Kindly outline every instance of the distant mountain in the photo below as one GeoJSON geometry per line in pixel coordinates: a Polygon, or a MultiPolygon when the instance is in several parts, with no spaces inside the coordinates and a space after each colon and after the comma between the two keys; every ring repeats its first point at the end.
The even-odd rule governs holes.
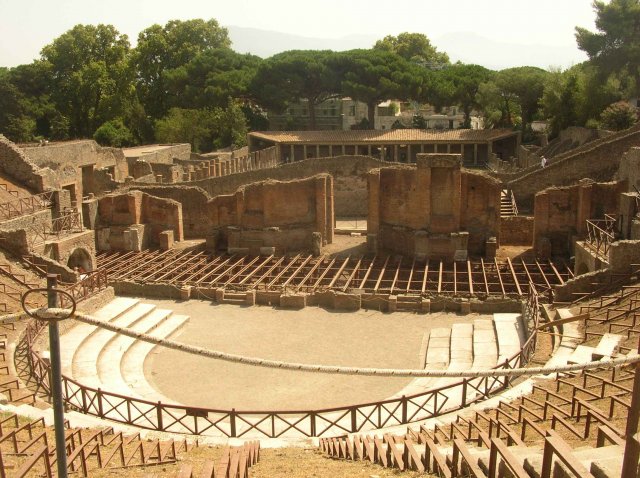
{"type": "MultiPolygon", "coordinates": [[[[549,45],[516,43],[493,40],[471,32],[453,32],[431,39],[432,43],[440,50],[448,53],[452,61],[478,64],[497,70],[515,66],[536,66],[546,69],[551,66],[565,68],[586,60],[586,55],[574,45],[549,45]]],[[[267,30],[234,26],[227,26],[234,50],[243,53],[250,53],[265,58],[284,51],[296,49],[330,50],[341,51],[359,48],[371,48],[377,40],[383,38],[386,34],[374,35],[349,35],[339,38],[314,38],[267,30]]]]}
{"type": "Polygon", "coordinates": [[[433,44],[440,50],[448,53],[452,61],[460,61],[464,63],[472,63],[482,65],[488,68],[497,70],[517,66],[536,66],[546,69],[551,66],[567,68],[573,65],[587,60],[586,54],[578,49],[576,45],[550,45],[515,43],[493,40],[471,32],[457,32],[446,34],[433,40],[433,44]]]}
{"type": "Polygon", "coordinates": [[[328,50],[341,51],[359,48],[370,48],[380,37],[373,35],[349,35],[339,38],[313,38],[273,31],[234,26],[226,26],[229,32],[229,36],[232,41],[232,48],[236,51],[242,53],[250,53],[265,58],[287,50],[328,50]]]}

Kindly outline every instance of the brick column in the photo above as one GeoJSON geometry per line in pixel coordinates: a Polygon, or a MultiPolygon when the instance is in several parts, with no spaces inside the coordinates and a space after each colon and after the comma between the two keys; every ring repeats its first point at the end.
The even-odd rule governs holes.
{"type": "Polygon", "coordinates": [[[326,176],[316,177],[315,184],[315,193],[316,215],[316,231],[322,233],[322,245],[327,244],[326,232],[327,224],[327,210],[326,183],[327,179],[326,176]]]}
{"type": "Polygon", "coordinates": [[[380,190],[380,170],[376,169],[369,172],[367,176],[368,186],[368,208],[367,231],[368,234],[378,234],[380,226],[380,206],[379,202],[380,190]]]}

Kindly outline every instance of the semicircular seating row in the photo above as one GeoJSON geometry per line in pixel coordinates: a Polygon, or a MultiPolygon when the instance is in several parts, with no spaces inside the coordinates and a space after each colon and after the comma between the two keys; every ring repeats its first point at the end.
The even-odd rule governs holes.
{"type": "MultiPolygon", "coordinates": [[[[425,332],[420,353],[419,365],[427,370],[458,371],[474,371],[494,368],[520,352],[528,336],[520,313],[494,313],[492,319],[478,318],[462,323],[455,323],[450,327],[438,327],[425,332]]],[[[414,395],[461,382],[462,378],[433,377],[415,378],[401,390],[390,398],[414,395]]],[[[455,408],[460,405],[461,395],[461,388],[455,387],[444,390],[443,394],[447,399],[447,408],[455,408]]],[[[491,389],[499,388],[504,382],[503,378],[489,380],[486,385],[491,389]]],[[[469,383],[481,388],[482,379],[475,379],[469,383]]],[[[473,391],[470,387],[467,391],[467,400],[475,398],[473,391]]]]}
{"type": "MultiPolygon", "coordinates": [[[[144,360],[156,345],[80,322],[61,337],[61,362],[63,375],[73,379],[86,386],[149,401],[168,403],[176,405],[181,404],[164,396],[147,381],[144,374],[144,360]]],[[[189,316],[174,314],[171,310],[161,309],[152,304],[141,303],[137,298],[118,297],[92,315],[96,318],[113,324],[164,339],[169,338],[188,322],[189,316]]]]}

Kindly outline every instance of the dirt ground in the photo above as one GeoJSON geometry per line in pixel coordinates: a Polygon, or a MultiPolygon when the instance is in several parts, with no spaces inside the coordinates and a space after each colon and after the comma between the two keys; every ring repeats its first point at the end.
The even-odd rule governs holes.
{"type": "MultiPolygon", "coordinates": [[[[192,300],[184,302],[143,299],[148,302],[191,317],[188,325],[173,338],[177,341],[235,354],[296,362],[351,366],[403,368],[417,368],[423,335],[430,328],[471,320],[478,315],[464,316],[448,313],[424,315],[409,313],[388,314],[363,310],[353,313],[344,313],[309,307],[299,311],[285,310],[268,307],[243,307],[192,300]]],[[[144,367],[148,380],[164,395],[181,403],[200,407],[246,410],[285,410],[325,408],[385,399],[402,389],[411,379],[404,378],[361,377],[275,370],[204,358],[173,350],[156,347],[146,359],[144,367]]]]}

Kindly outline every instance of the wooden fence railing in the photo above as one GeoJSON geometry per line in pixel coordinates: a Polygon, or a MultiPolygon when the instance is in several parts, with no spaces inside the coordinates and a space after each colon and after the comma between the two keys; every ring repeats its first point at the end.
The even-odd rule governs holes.
{"type": "MultiPolygon", "coordinates": [[[[108,286],[108,277],[106,269],[97,269],[97,270],[83,274],[84,277],[79,281],[64,288],[63,290],[72,296],[76,303],[85,299],[104,289],[108,286]]],[[[70,300],[61,294],[59,295],[60,307],[65,308],[70,307],[70,300]]]]}
{"type": "MultiPolygon", "coordinates": [[[[221,435],[229,437],[318,437],[361,432],[426,420],[470,405],[508,387],[510,378],[501,376],[469,378],[415,395],[349,406],[316,410],[294,411],[245,411],[210,409],[153,402],[86,386],[68,377],[63,376],[63,393],[66,406],[80,412],[147,429],[162,431],[195,434],[221,435]]],[[[512,369],[525,366],[535,350],[539,320],[539,305],[535,288],[531,287],[529,296],[523,307],[524,322],[533,325],[530,336],[520,351],[496,367],[496,369],[512,369]]],[[[29,323],[23,336],[24,346],[28,351],[31,373],[44,390],[49,391],[49,365],[32,346],[42,327],[36,323],[29,323]]]]}
{"type": "Polygon", "coordinates": [[[44,224],[40,224],[36,226],[32,226],[28,228],[29,241],[31,247],[45,242],[53,238],[59,239],[61,237],[74,232],[78,232],[82,231],[83,227],[80,213],[74,207],[73,210],[68,212],[61,216],[52,220],[51,226],[44,224]]]}
{"type": "Polygon", "coordinates": [[[1,221],[12,219],[23,215],[30,214],[52,207],[53,203],[53,192],[50,191],[39,194],[23,198],[18,198],[14,200],[0,204],[0,219],[1,221]]]}

